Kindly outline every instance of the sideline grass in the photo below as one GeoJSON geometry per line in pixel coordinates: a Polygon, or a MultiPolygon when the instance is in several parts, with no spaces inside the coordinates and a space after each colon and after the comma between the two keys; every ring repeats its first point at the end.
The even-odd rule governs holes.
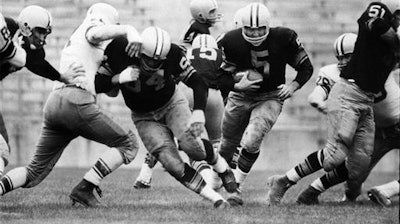
{"type": "MultiPolygon", "coordinates": [[[[43,183],[32,189],[18,189],[0,198],[0,224],[16,224],[21,223],[40,224],[49,223],[53,224],[62,223],[94,223],[98,224],[107,223],[227,223],[231,224],[242,223],[383,223],[399,223],[399,203],[397,198],[393,206],[386,208],[379,207],[367,200],[365,194],[357,204],[343,204],[336,201],[342,197],[342,186],[335,186],[320,197],[321,204],[317,206],[304,206],[296,205],[295,201],[297,196],[319,173],[304,179],[290,189],[285,196],[281,205],[269,207],[265,204],[266,191],[266,177],[278,173],[269,171],[254,171],[248,178],[243,190],[244,206],[221,211],[214,210],[211,202],[205,201],[198,196],[181,185],[165,172],[159,169],[155,171],[152,188],[147,190],[136,190],[132,186],[139,170],[120,169],[105,179],[100,186],[104,195],[101,200],[106,206],[89,210],[79,206],[72,207],[68,196],[71,190],[81,179],[87,169],[67,168],[56,168],[43,183]]],[[[393,179],[398,179],[398,173],[372,173],[364,186],[364,190],[374,185],[387,182],[393,179]]]]}

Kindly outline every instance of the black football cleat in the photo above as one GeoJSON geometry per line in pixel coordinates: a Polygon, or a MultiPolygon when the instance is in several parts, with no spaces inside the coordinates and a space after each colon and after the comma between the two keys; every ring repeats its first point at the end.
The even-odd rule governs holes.
{"type": "Polygon", "coordinates": [[[225,189],[228,193],[233,193],[237,190],[238,186],[235,179],[234,175],[231,169],[229,167],[225,172],[221,173],[218,174],[222,181],[223,185],[225,189]]]}
{"type": "Polygon", "coordinates": [[[75,187],[74,188],[69,196],[72,201],[72,205],[75,205],[77,202],[85,207],[97,207],[101,204],[97,199],[94,194],[93,191],[94,189],[98,193],[99,197],[102,197],[102,192],[99,187],[83,179],[79,184],[75,187]]]}

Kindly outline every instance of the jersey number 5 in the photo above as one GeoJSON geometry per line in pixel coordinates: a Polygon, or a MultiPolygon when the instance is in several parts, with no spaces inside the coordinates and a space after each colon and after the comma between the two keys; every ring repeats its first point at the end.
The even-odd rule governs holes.
{"type": "MultiPolygon", "coordinates": [[[[200,50],[199,57],[205,59],[209,60],[216,61],[217,57],[217,53],[215,49],[213,48],[209,48],[201,47],[200,50]]],[[[187,57],[189,60],[193,60],[194,59],[194,55],[193,54],[192,49],[189,49],[187,53],[187,57]]]]}
{"type": "Polygon", "coordinates": [[[251,51],[251,59],[252,65],[256,67],[259,72],[263,71],[262,72],[264,73],[264,77],[269,77],[270,71],[270,65],[267,59],[269,55],[268,49],[263,51],[251,51]]]}

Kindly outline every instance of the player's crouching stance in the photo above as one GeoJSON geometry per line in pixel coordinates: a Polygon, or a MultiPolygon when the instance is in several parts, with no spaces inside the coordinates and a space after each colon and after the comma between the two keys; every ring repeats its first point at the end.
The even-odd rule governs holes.
{"type": "Polygon", "coordinates": [[[229,206],[222,196],[213,190],[196,171],[183,161],[178,153],[178,149],[173,137],[177,137],[179,146],[192,160],[207,160],[218,173],[226,173],[224,185],[228,192],[236,189],[236,183],[233,174],[225,160],[214,151],[210,142],[200,137],[204,129],[205,120],[203,111],[206,105],[208,87],[190,64],[181,48],[170,42],[170,38],[167,32],[157,27],[149,27],[144,30],[141,36],[143,40],[140,57],[129,57],[124,51],[127,42],[126,38],[116,38],[108,46],[105,52],[106,59],[96,77],[96,91],[107,92],[116,87],[120,88],[126,104],[132,112],[132,118],[145,147],[164,167],[169,173],[185,186],[205,198],[212,201],[216,208],[224,208],[229,206]],[[176,86],[175,80],[181,80],[194,90],[194,110],[191,114],[187,99],[176,86]]]}
{"type": "Polygon", "coordinates": [[[97,207],[100,203],[93,193],[94,189],[100,192],[98,185],[102,179],[123,164],[127,164],[135,158],[138,148],[137,139],[132,132],[124,129],[117,123],[102,112],[96,103],[96,94],[94,86],[94,79],[103,57],[104,48],[110,39],[119,36],[127,36],[129,43],[126,51],[132,53],[140,40],[140,36],[133,27],[116,25],[119,19],[118,13],[112,6],[102,3],[97,3],[89,8],[86,18],[73,34],[63,51],[60,62],[61,72],[68,69],[71,65],[82,63],[85,69],[84,75],[79,78],[74,85],[58,84],[50,94],[44,108],[44,122],[34,155],[29,164],[25,167],[16,168],[8,172],[0,181],[0,196],[20,187],[28,188],[36,186],[50,173],[66,146],[74,139],[79,136],[107,145],[111,148],[102,155],[92,168],[86,173],[83,179],[72,191],[69,198],[87,207],[97,207]]]}

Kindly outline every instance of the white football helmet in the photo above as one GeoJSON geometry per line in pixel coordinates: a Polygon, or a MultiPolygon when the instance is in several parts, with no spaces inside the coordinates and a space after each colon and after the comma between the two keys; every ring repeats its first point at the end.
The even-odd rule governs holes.
{"type": "Polygon", "coordinates": [[[236,28],[241,28],[243,26],[242,22],[242,18],[244,10],[244,8],[240,8],[240,9],[236,11],[234,15],[233,20],[235,27],[236,28]]]}
{"type": "Polygon", "coordinates": [[[398,10],[400,10],[400,0],[381,0],[381,3],[385,4],[391,12],[392,13],[393,13],[398,10]]]}
{"type": "Polygon", "coordinates": [[[35,5],[31,5],[24,8],[20,13],[18,17],[18,21],[21,32],[23,35],[28,37],[32,35],[32,30],[35,28],[41,28],[46,29],[48,34],[51,33],[52,25],[52,17],[49,11],[39,6],[35,5]]]}
{"type": "Polygon", "coordinates": [[[148,27],[142,32],[141,36],[142,40],[141,53],[141,66],[145,71],[150,72],[154,72],[160,69],[163,64],[163,61],[166,59],[171,47],[171,40],[169,34],[164,30],[160,28],[156,27],[148,27]]]}
{"type": "Polygon", "coordinates": [[[334,43],[334,52],[336,57],[343,56],[350,53],[353,53],[354,47],[357,37],[357,35],[353,33],[344,33],[337,38],[334,43]]]}
{"type": "Polygon", "coordinates": [[[87,13],[86,18],[94,16],[97,16],[103,20],[105,20],[104,22],[107,24],[118,24],[119,22],[119,14],[117,10],[112,6],[108,4],[104,3],[95,3],[88,9],[87,13]]]}
{"type": "Polygon", "coordinates": [[[195,39],[194,39],[192,43],[192,47],[193,49],[198,48],[204,47],[205,48],[212,48],[216,49],[218,48],[216,40],[210,35],[206,34],[199,34],[201,35],[197,35],[195,39]]]}
{"type": "Polygon", "coordinates": [[[218,5],[216,1],[217,0],[192,0],[190,3],[190,11],[193,18],[197,21],[201,23],[204,23],[213,24],[221,20],[222,16],[222,14],[218,13],[218,5]]]}
{"type": "Polygon", "coordinates": [[[259,45],[266,39],[269,32],[270,24],[270,13],[267,7],[264,5],[260,3],[251,3],[243,8],[242,17],[242,34],[245,40],[254,45],[254,46],[258,46],[259,45]],[[264,35],[256,37],[252,37],[247,35],[245,31],[245,29],[253,29],[262,28],[265,27],[266,31],[264,35]]]}
{"type": "Polygon", "coordinates": [[[353,53],[355,44],[357,39],[357,35],[353,33],[344,33],[337,38],[334,43],[334,51],[335,55],[338,60],[338,64],[337,65],[339,69],[340,70],[347,65],[351,58],[353,53]]]}

